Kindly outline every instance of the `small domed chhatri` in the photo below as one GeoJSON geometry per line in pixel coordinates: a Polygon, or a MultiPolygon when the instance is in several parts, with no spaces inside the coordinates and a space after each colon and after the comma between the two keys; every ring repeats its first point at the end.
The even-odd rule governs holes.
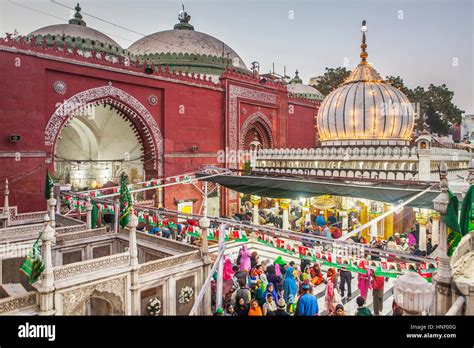
{"type": "Polygon", "coordinates": [[[130,53],[138,57],[141,61],[156,65],[169,66],[178,70],[186,71],[210,75],[221,75],[226,67],[233,67],[239,70],[248,71],[247,67],[238,54],[230,47],[223,42],[212,36],[201,32],[195,31],[193,26],[189,23],[191,16],[185,11],[183,5],[183,9],[179,13],[178,18],[180,22],[174,26],[173,30],[162,31],[152,34],[140,39],[131,45],[128,50],[130,53]]]}
{"type": "Polygon", "coordinates": [[[294,78],[290,80],[287,86],[287,89],[290,94],[294,96],[312,100],[316,100],[320,101],[323,100],[323,95],[315,88],[311,86],[304,84],[302,80],[299,76],[298,70],[296,70],[294,78]]]}
{"type": "Polygon", "coordinates": [[[318,113],[317,123],[322,146],[378,145],[407,145],[411,137],[415,118],[414,110],[407,97],[399,90],[383,80],[379,73],[367,61],[368,54],[366,50],[366,34],[367,28],[364,20],[362,28],[361,62],[352,72],[345,82],[327,96],[322,103],[318,113]]]}
{"type": "Polygon", "coordinates": [[[36,30],[32,32],[27,36],[30,38],[35,37],[39,45],[44,38],[46,38],[49,45],[55,42],[59,45],[66,43],[68,47],[76,47],[79,49],[86,51],[93,50],[110,53],[118,55],[123,54],[123,48],[115,41],[108,36],[92,28],[88,27],[83,19],[81,12],[81,8],[78,2],[75,8],[75,12],[73,16],[69,21],[68,24],[60,24],[47,26],[36,30]]]}

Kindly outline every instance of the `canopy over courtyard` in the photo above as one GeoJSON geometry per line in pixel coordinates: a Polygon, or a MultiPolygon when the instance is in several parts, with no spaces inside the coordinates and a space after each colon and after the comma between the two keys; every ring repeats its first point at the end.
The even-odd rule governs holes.
{"type": "MultiPolygon", "coordinates": [[[[315,180],[305,179],[298,177],[293,178],[289,177],[244,176],[230,175],[224,175],[220,176],[215,176],[205,180],[216,183],[233,190],[241,193],[255,195],[272,198],[285,198],[294,199],[311,197],[321,195],[329,195],[362,198],[390,203],[395,205],[400,203],[427,189],[430,185],[417,183],[409,184],[382,183],[378,182],[369,183],[363,182],[359,183],[349,180],[345,181],[339,180],[315,180]]],[[[420,208],[433,209],[433,199],[442,192],[436,187],[433,188],[407,205],[413,207],[420,208]]]]}

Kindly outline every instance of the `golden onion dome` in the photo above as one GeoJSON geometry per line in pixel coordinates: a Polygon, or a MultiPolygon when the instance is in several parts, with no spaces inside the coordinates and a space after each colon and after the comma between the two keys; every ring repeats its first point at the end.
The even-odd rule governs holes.
{"type": "Polygon", "coordinates": [[[346,80],[336,89],[326,96],[319,108],[317,122],[320,140],[323,146],[383,145],[405,145],[410,141],[415,119],[414,110],[408,98],[399,90],[382,79],[379,73],[366,60],[368,56],[366,51],[365,34],[366,29],[364,20],[363,31],[361,61],[346,80]]]}

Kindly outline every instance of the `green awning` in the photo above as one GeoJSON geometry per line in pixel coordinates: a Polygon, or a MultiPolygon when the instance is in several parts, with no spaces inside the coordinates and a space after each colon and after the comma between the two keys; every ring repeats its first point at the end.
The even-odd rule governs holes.
{"type": "MultiPolygon", "coordinates": [[[[310,197],[322,195],[329,195],[362,198],[389,203],[396,205],[425,190],[430,185],[413,183],[408,185],[381,183],[359,183],[348,180],[347,181],[325,180],[311,180],[299,178],[285,178],[265,176],[245,176],[222,175],[204,179],[207,181],[216,183],[240,193],[249,194],[272,198],[287,198],[294,199],[310,197]]],[[[440,194],[440,190],[433,188],[407,205],[412,207],[433,209],[433,200],[440,194]]],[[[197,174],[198,178],[207,174],[197,174]]]]}

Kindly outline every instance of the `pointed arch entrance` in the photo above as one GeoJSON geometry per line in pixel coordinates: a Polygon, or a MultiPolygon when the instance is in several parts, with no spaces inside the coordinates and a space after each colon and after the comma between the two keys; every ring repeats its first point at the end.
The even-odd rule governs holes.
{"type": "MultiPolygon", "coordinates": [[[[163,138],[159,127],[154,117],[143,104],[139,102],[136,98],[124,91],[111,85],[108,85],[83,91],[71,97],[60,106],[56,110],[48,122],[45,131],[45,145],[49,147],[49,154],[53,160],[56,153],[56,149],[61,131],[80,115],[85,116],[82,123],[90,130],[84,130],[83,134],[88,134],[94,135],[94,127],[90,127],[91,121],[87,117],[94,117],[94,108],[99,107],[110,107],[110,110],[114,110],[115,114],[131,124],[131,131],[136,134],[143,151],[143,160],[144,172],[147,178],[155,177],[161,177],[163,174],[163,138]]],[[[120,142],[120,135],[118,135],[116,141],[120,142]]],[[[91,143],[95,143],[92,139],[91,143]]]]}
{"type": "Polygon", "coordinates": [[[263,148],[273,148],[273,139],[271,130],[272,126],[271,122],[264,114],[260,112],[256,112],[248,117],[241,126],[240,133],[239,148],[242,150],[249,150],[252,143],[256,141],[260,143],[263,148]]]}

